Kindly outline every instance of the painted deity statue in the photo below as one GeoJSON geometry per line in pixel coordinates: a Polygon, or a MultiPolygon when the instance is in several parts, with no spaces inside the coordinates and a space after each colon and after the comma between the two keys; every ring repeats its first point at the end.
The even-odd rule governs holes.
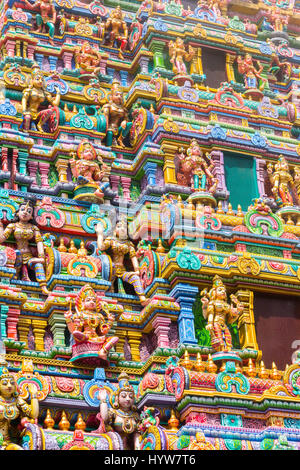
{"type": "Polygon", "coordinates": [[[241,56],[237,56],[238,71],[244,78],[244,84],[247,89],[258,89],[263,92],[267,82],[266,78],[262,77],[261,73],[263,68],[259,61],[256,61],[257,67],[255,65],[251,55],[247,53],[243,59],[241,56]]]}
{"type": "Polygon", "coordinates": [[[4,367],[0,376],[0,433],[3,438],[2,448],[6,450],[24,450],[14,441],[18,441],[20,437],[20,432],[15,424],[17,419],[28,417],[27,418],[35,420],[38,418],[39,410],[39,404],[34,387],[30,386],[31,403],[29,404],[19,396],[17,389],[17,385],[13,375],[4,367]]]}
{"type": "Polygon", "coordinates": [[[75,345],[91,343],[97,347],[98,355],[100,359],[107,360],[107,355],[110,349],[117,343],[119,338],[114,336],[106,337],[113,324],[114,320],[114,315],[110,312],[108,304],[104,301],[100,300],[90,285],[86,284],[81,289],[77,295],[75,302],[76,311],[74,314],[71,309],[64,315],[66,320],[67,326],[75,341],[75,345]],[[106,319],[101,312],[105,313],[106,319]]]}
{"type": "Polygon", "coordinates": [[[139,264],[138,263],[136,251],[132,242],[127,239],[127,224],[126,220],[122,219],[116,224],[113,236],[104,238],[102,224],[97,224],[95,228],[97,235],[97,241],[98,253],[105,251],[111,251],[113,270],[113,274],[112,285],[117,278],[132,285],[141,302],[142,306],[147,304],[147,300],[145,296],[141,281],[139,264]],[[129,271],[126,267],[128,260],[133,267],[133,271],[129,271]]]}
{"type": "Polygon", "coordinates": [[[294,167],[294,182],[298,198],[298,205],[300,202],[300,168],[298,167],[294,167]]]}
{"type": "Polygon", "coordinates": [[[292,176],[289,171],[289,167],[287,162],[285,158],[281,155],[278,160],[273,169],[273,166],[270,162],[267,166],[267,171],[270,181],[272,185],[272,191],[274,195],[276,202],[279,206],[293,206],[293,198],[291,193],[290,188],[294,188],[294,180],[292,176]]]}
{"type": "Polygon", "coordinates": [[[12,222],[8,224],[4,231],[2,223],[0,221],[0,243],[1,243],[7,240],[12,236],[15,240],[17,245],[16,256],[16,277],[20,278],[24,281],[31,281],[29,274],[30,271],[34,271],[36,279],[39,283],[43,292],[47,294],[46,282],[44,266],[45,262],[45,255],[42,237],[39,229],[36,224],[34,213],[35,207],[34,201],[28,200],[20,204],[12,222]],[[30,246],[32,242],[36,244],[37,258],[33,253],[33,251],[30,246]]]}
{"type": "Polygon", "coordinates": [[[40,132],[44,132],[43,126],[50,118],[54,110],[54,107],[58,107],[60,100],[60,92],[58,88],[55,97],[54,97],[47,91],[43,74],[38,66],[34,66],[31,75],[30,85],[24,89],[22,96],[22,103],[21,101],[23,116],[23,128],[26,132],[31,129],[34,122],[37,128],[40,132]],[[49,105],[48,109],[44,110],[39,109],[44,101],[48,101],[49,105]]]}
{"type": "Polygon", "coordinates": [[[48,33],[50,37],[50,43],[53,44],[53,40],[55,29],[55,24],[57,16],[55,8],[52,0],[39,0],[32,4],[28,0],[23,0],[27,8],[32,11],[38,11],[36,18],[36,22],[38,27],[37,32],[43,32],[44,29],[48,28],[48,33]]]}
{"type": "MultiPolygon", "coordinates": [[[[214,176],[212,172],[214,168],[214,164],[211,160],[208,164],[203,156],[202,150],[196,140],[197,139],[192,139],[191,143],[185,154],[183,149],[179,155],[178,154],[179,165],[177,177],[179,184],[187,185],[191,185],[191,188],[195,191],[207,191],[211,193],[215,192],[218,182],[218,181],[214,176]]],[[[206,154],[207,159],[209,160],[209,154],[206,154]]]]}
{"type": "Polygon", "coordinates": [[[73,176],[75,177],[78,185],[83,186],[89,184],[98,186],[94,194],[96,197],[103,198],[103,190],[109,186],[109,179],[110,167],[104,163],[100,154],[99,155],[94,147],[86,138],[78,145],[76,156],[73,152],[70,162],[70,165],[73,176]]]}
{"type": "Polygon", "coordinates": [[[188,62],[192,60],[195,55],[195,49],[190,45],[188,53],[185,49],[184,42],[179,36],[175,41],[170,41],[168,46],[169,46],[170,61],[173,65],[173,72],[177,74],[183,75],[187,75],[187,69],[184,60],[188,62]]]}
{"type": "Polygon", "coordinates": [[[233,303],[229,304],[227,301],[227,296],[226,289],[220,277],[216,275],[213,280],[213,286],[208,293],[206,289],[201,292],[202,309],[204,318],[207,319],[207,323],[206,328],[209,332],[211,337],[211,345],[216,352],[223,351],[228,351],[232,350],[232,340],[230,331],[227,325],[236,321],[238,317],[243,311],[243,306],[233,294],[230,297],[233,303]]]}
{"type": "Polygon", "coordinates": [[[128,29],[120,6],[117,6],[111,13],[105,24],[105,33],[107,37],[109,46],[113,47],[116,41],[119,46],[119,58],[124,59],[123,53],[127,47],[128,39],[128,29]]]}
{"type": "Polygon", "coordinates": [[[128,116],[128,112],[124,104],[123,95],[120,85],[118,81],[114,80],[112,84],[110,96],[110,102],[106,104],[102,107],[102,112],[105,116],[107,125],[106,140],[106,145],[110,146],[114,143],[124,147],[123,139],[128,133],[132,124],[128,122],[129,120],[128,116]]]}
{"type": "Polygon", "coordinates": [[[80,69],[81,73],[94,74],[96,70],[100,63],[101,57],[101,53],[90,45],[88,41],[84,41],[82,45],[77,47],[75,51],[75,59],[76,69],[80,69]]]}
{"type": "Polygon", "coordinates": [[[128,375],[123,371],[118,378],[119,386],[117,390],[111,394],[110,399],[111,408],[108,407],[107,400],[107,393],[104,388],[99,390],[100,408],[100,415],[106,426],[106,431],[108,431],[108,425],[109,426],[120,435],[123,443],[124,450],[140,450],[139,439],[140,435],[138,431],[140,422],[140,418],[135,406],[135,394],[133,388],[130,384],[128,375]]]}

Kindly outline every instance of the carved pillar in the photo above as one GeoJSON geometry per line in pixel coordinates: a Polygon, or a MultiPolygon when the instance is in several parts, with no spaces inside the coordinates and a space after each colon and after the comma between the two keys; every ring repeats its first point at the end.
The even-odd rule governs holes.
{"type": "Polygon", "coordinates": [[[31,60],[34,60],[34,56],[35,48],[37,46],[30,44],[28,44],[27,47],[27,58],[31,60]]]}
{"type": "Polygon", "coordinates": [[[120,180],[120,176],[116,175],[110,175],[110,181],[112,190],[118,194],[118,188],[120,180]]]}
{"type": "Polygon", "coordinates": [[[11,183],[10,185],[13,190],[17,190],[18,188],[17,184],[15,182],[15,178],[17,170],[18,151],[17,147],[13,149],[12,157],[12,161],[11,176],[11,183]]]}
{"type": "Polygon", "coordinates": [[[149,57],[142,56],[139,58],[140,72],[142,74],[148,75],[149,71],[148,72],[149,62],[149,57]]]}
{"type": "Polygon", "coordinates": [[[7,40],[5,44],[6,49],[8,57],[14,57],[16,56],[15,49],[15,41],[11,40],[7,40]]]}
{"type": "Polygon", "coordinates": [[[45,162],[39,162],[39,167],[41,179],[41,186],[45,188],[49,188],[48,176],[49,172],[50,164],[45,162]]]}
{"type": "Polygon", "coordinates": [[[28,165],[29,175],[32,179],[33,177],[33,185],[37,185],[36,178],[37,171],[38,167],[38,162],[36,161],[30,160],[29,162],[28,160],[28,165]]]}
{"type": "Polygon", "coordinates": [[[35,53],[35,58],[37,63],[40,68],[41,70],[42,68],[43,63],[44,55],[39,53],[35,53]]]}
{"type": "Polygon", "coordinates": [[[267,195],[265,191],[265,176],[266,162],[260,158],[256,158],[256,168],[257,182],[259,194],[260,197],[267,197],[267,195]]]}
{"type": "Polygon", "coordinates": [[[163,169],[164,175],[164,179],[166,184],[177,184],[177,181],[175,172],[175,168],[174,157],[177,150],[177,146],[175,147],[174,145],[167,143],[162,143],[161,148],[164,153],[164,165],[163,169]]]}
{"type": "Polygon", "coordinates": [[[142,334],[141,332],[133,331],[129,330],[128,333],[128,338],[131,351],[132,361],[139,362],[140,360],[140,353],[139,348],[141,340],[142,334]]]}
{"type": "Polygon", "coordinates": [[[56,168],[58,172],[59,177],[59,181],[63,183],[66,182],[68,182],[67,175],[68,164],[68,160],[61,158],[59,158],[55,163],[56,168]]]}
{"type": "Polygon", "coordinates": [[[128,77],[128,73],[127,71],[123,71],[121,70],[119,71],[121,80],[121,84],[123,87],[127,87],[128,83],[127,84],[128,77]]]}
{"type": "Polygon", "coordinates": [[[8,313],[9,307],[6,305],[1,305],[0,310],[0,315],[1,323],[0,327],[1,329],[1,333],[0,338],[3,339],[7,337],[6,330],[6,321],[8,313]]]}
{"type": "Polygon", "coordinates": [[[144,170],[147,177],[147,184],[150,185],[156,185],[156,178],[157,168],[157,164],[153,162],[147,162],[144,166],[144,170]]]}
{"type": "Polygon", "coordinates": [[[17,333],[17,326],[19,319],[20,313],[20,309],[18,308],[9,307],[7,315],[7,338],[9,338],[13,339],[17,341],[18,340],[17,333]]]}
{"type": "Polygon", "coordinates": [[[153,40],[149,46],[149,50],[153,53],[154,69],[156,68],[165,69],[164,56],[164,48],[165,46],[163,42],[157,40],[153,40]]]}
{"type": "Polygon", "coordinates": [[[121,354],[124,355],[124,347],[126,335],[126,333],[125,331],[117,330],[116,334],[119,339],[115,346],[116,352],[121,354]]]}
{"type": "Polygon", "coordinates": [[[172,290],[170,293],[170,296],[174,297],[180,305],[180,311],[178,319],[179,338],[181,343],[186,344],[197,344],[197,340],[195,335],[194,320],[193,310],[192,310],[194,302],[198,292],[198,288],[188,284],[178,283],[172,290]]]}
{"type": "Polygon", "coordinates": [[[64,68],[71,70],[72,70],[72,66],[73,52],[69,52],[65,51],[62,55],[62,59],[64,64],[64,68]]]}
{"type": "Polygon", "coordinates": [[[223,152],[219,151],[213,150],[210,155],[213,162],[215,166],[213,170],[214,177],[215,176],[218,180],[218,187],[217,185],[218,190],[224,191],[224,192],[228,193],[228,191],[226,185],[225,177],[224,160],[223,152]]]}
{"type": "Polygon", "coordinates": [[[66,346],[65,341],[65,333],[66,325],[64,317],[60,314],[56,313],[54,313],[49,320],[49,323],[51,331],[53,335],[53,340],[54,346],[59,347],[63,346],[64,347],[66,346]]]}
{"type": "Polygon", "coordinates": [[[154,332],[157,338],[157,343],[158,347],[164,348],[164,347],[168,348],[169,346],[169,332],[171,323],[171,319],[167,317],[162,317],[160,316],[155,318],[152,324],[154,328],[154,332]]]}
{"type": "Polygon", "coordinates": [[[46,320],[36,319],[32,319],[32,326],[35,342],[36,350],[39,351],[43,351],[44,349],[44,340],[45,330],[47,326],[47,322],[46,320]]]}
{"type": "Polygon", "coordinates": [[[227,80],[229,84],[231,81],[235,81],[235,77],[234,73],[233,64],[236,58],[237,57],[233,54],[227,53],[226,56],[226,66],[227,80]]]}
{"type": "Polygon", "coordinates": [[[48,56],[50,66],[50,70],[55,72],[56,68],[58,57],[54,56],[48,56]]]}
{"type": "Polygon", "coordinates": [[[32,322],[30,318],[28,318],[21,316],[18,323],[18,327],[19,341],[24,342],[26,346],[26,349],[28,346],[28,336],[30,327],[32,322]]]}
{"type": "Polygon", "coordinates": [[[8,148],[4,147],[2,147],[1,152],[1,167],[2,171],[8,172],[8,148]]]}
{"type": "Polygon", "coordinates": [[[130,194],[131,178],[127,177],[121,177],[121,183],[123,190],[123,198],[129,201],[131,200],[130,194]]]}
{"type": "Polygon", "coordinates": [[[238,321],[239,336],[240,342],[242,349],[246,349],[246,348],[258,350],[258,346],[256,337],[255,326],[255,322],[253,308],[253,292],[248,290],[239,290],[235,295],[240,302],[244,305],[244,309],[243,313],[239,316],[238,321]]]}

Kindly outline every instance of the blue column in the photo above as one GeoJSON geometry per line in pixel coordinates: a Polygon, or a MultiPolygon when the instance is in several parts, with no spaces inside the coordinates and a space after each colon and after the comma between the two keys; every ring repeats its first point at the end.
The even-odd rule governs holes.
{"type": "Polygon", "coordinates": [[[106,70],[107,74],[111,77],[111,81],[113,81],[114,77],[114,69],[112,68],[107,67],[106,70]]]}
{"type": "Polygon", "coordinates": [[[119,74],[120,72],[121,84],[124,87],[128,86],[127,85],[128,73],[127,71],[123,71],[120,70],[119,74]]]}
{"type": "Polygon", "coordinates": [[[42,68],[42,67],[44,55],[39,53],[35,53],[35,58],[37,63],[40,68],[41,70],[42,68]]]}
{"type": "Polygon", "coordinates": [[[178,324],[179,336],[180,342],[186,345],[197,345],[198,343],[195,334],[194,321],[194,317],[192,309],[198,292],[198,288],[188,284],[178,283],[172,290],[170,293],[170,296],[174,297],[180,305],[180,313],[178,319],[178,324]]]}
{"type": "Polygon", "coordinates": [[[51,71],[55,71],[56,70],[56,66],[58,58],[57,56],[50,56],[48,57],[50,65],[50,69],[51,71]]]}
{"type": "Polygon", "coordinates": [[[157,168],[157,164],[152,162],[147,162],[144,166],[144,170],[147,177],[147,181],[148,185],[156,185],[156,178],[157,168]]]}
{"type": "Polygon", "coordinates": [[[2,340],[7,337],[6,332],[6,320],[8,313],[9,307],[6,305],[1,305],[0,310],[0,340],[2,340]]]}

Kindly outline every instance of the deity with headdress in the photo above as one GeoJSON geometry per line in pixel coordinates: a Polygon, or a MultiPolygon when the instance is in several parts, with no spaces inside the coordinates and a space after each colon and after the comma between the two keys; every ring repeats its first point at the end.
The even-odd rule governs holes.
{"type": "Polygon", "coordinates": [[[207,321],[206,329],[209,331],[211,339],[211,345],[216,352],[232,350],[232,339],[230,331],[227,325],[229,325],[235,322],[243,311],[243,306],[234,295],[230,296],[232,302],[230,305],[227,301],[227,292],[222,280],[217,274],[213,280],[213,287],[208,291],[206,289],[201,292],[201,297],[203,316],[207,321]]]}
{"type": "Polygon", "coordinates": [[[133,388],[129,381],[128,375],[123,371],[118,378],[118,386],[117,390],[111,393],[108,398],[105,388],[99,390],[100,408],[100,416],[104,423],[107,432],[112,429],[120,435],[123,443],[124,450],[139,449],[139,431],[140,417],[136,410],[135,403],[135,393],[133,388]]]}
{"type": "Polygon", "coordinates": [[[292,192],[289,190],[294,188],[295,184],[294,179],[289,171],[289,167],[288,163],[285,158],[281,155],[278,160],[273,169],[273,166],[270,162],[267,166],[267,172],[269,176],[270,181],[272,185],[272,191],[275,197],[275,200],[278,206],[293,206],[293,201],[292,192]]]}
{"type": "Polygon", "coordinates": [[[114,315],[110,312],[109,305],[98,297],[94,290],[90,285],[86,284],[81,289],[77,295],[75,301],[75,313],[73,313],[71,308],[65,315],[67,326],[75,342],[73,349],[73,356],[85,356],[88,354],[93,355],[97,354],[99,358],[105,361],[107,360],[107,355],[111,348],[118,342],[119,338],[114,336],[109,337],[107,336],[115,320],[114,315]]]}

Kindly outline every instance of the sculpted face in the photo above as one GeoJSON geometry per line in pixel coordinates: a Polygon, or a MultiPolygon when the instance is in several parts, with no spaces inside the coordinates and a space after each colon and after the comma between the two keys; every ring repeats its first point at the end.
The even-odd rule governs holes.
{"type": "Polygon", "coordinates": [[[94,154],[92,146],[89,144],[85,144],[82,151],[82,157],[87,160],[93,160],[94,158],[94,154]]]}
{"type": "Polygon", "coordinates": [[[219,299],[226,299],[226,291],[224,286],[220,286],[216,288],[216,297],[219,299]]]}
{"type": "Polygon", "coordinates": [[[5,398],[10,398],[16,391],[16,386],[15,381],[13,377],[6,377],[1,379],[0,380],[0,395],[5,398]]]}
{"type": "Polygon", "coordinates": [[[92,295],[89,295],[85,298],[84,305],[87,310],[96,310],[96,297],[92,295]]]}
{"type": "Polygon", "coordinates": [[[43,78],[42,74],[38,73],[39,74],[35,74],[33,78],[33,85],[37,88],[42,88],[43,86],[43,78]]]}
{"type": "Polygon", "coordinates": [[[121,105],[123,102],[123,96],[121,91],[115,90],[112,96],[113,103],[114,102],[119,105],[121,105]]]}
{"type": "Polygon", "coordinates": [[[127,411],[128,411],[133,407],[134,403],[134,392],[132,391],[121,390],[119,394],[119,405],[122,410],[127,411]]]}
{"type": "Polygon", "coordinates": [[[30,205],[24,204],[20,206],[18,212],[19,220],[22,222],[29,222],[33,217],[33,209],[30,205]]]}
{"type": "Polygon", "coordinates": [[[127,237],[127,225],[123,222],[118,222],[116,225],[116,227],[115,231],[118,238],[122,239],[126,239],[127,237]]]}

